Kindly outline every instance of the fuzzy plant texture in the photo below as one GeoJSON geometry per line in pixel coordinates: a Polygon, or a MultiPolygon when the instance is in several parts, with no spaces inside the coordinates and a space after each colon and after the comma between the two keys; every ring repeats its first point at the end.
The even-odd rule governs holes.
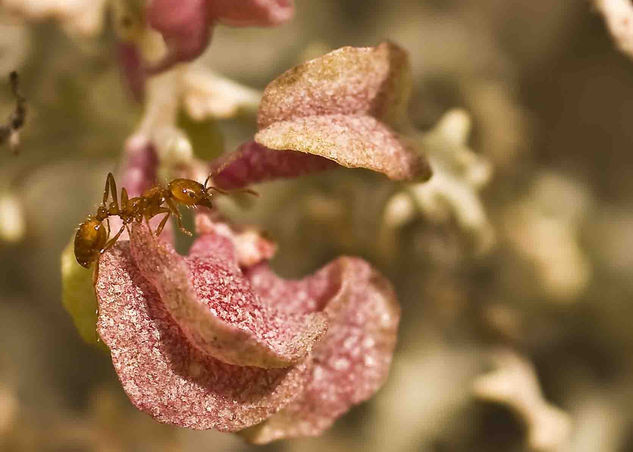
{"type": "MultiPolygon", "coordinates": [[[[248,441],[261,444],[284,438],[319,435],[350,408],[372,397],[387,379],[397,336],[401,308],[391,283],[367,261],[356,257],[341,256],[303,279],[291,280],[277,276],[268,263],[277,250],[273,241],[252,226],[238,226],[214,209],[200,208],[195,212],[197,237],[184,256],[174,250],[174,230],[167,226],[159,238],[154,234],[157,218],[130,224],[112,247],[103,251],[92,271],[79,268],[72,260],[72,246],[64,250],[63,263],[64,304],[85,340],[106,346],[123,389],[133,404],[159,422],[192,429],[214,429],[241,434],[248,441]]],[[[118,177],[128,196],[140,196],[158,180],[160,172],[196,179],[210,174],[217,189],[237,189],[272,180],[290,178],[341,167],[362,168],[381,173],[394,181],[422,183],[431,177],[429,162],[410,136],[406,110],[411,84],[407,51],[388,41],[375,47],[344,47],[294,67],[272,81],[260,96],[223,81],[212,88],[223,87],[229,91],[226,102],[256,103],[257,133],[238,148],[209,161],[195,158],[187,133],[178,127],[177,116],[185,94],[198,88],[183,63],[196,59],[209,44],[211,29],[216,23],[238,26],[277,25],[292,18],[293,2],[285,0],[251,0],[239,3],[216,0],[154,0],[121,14],[135,14],[145,28],[123,35],[128,51],[119,61],[130,87],[145,104],[145,116],[137,131],[128,139],[118,177]],[[165,44],[162,56],[153,62],[143,47],[144,33],[159,31],[165,44]]],[[[116,231],[122,224],[114,213],[109,228],[116,231]]],[[[203,84],[217,79],[202,75],[203,84]]]]}

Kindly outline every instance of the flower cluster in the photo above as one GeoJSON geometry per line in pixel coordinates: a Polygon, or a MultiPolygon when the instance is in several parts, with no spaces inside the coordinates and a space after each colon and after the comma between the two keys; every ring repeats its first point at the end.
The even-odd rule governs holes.
{"type": "Polygon", "coordinates": [[[276,276],[267,263],[273,249],[268,241],[250,231],[236,232],[228,226],[202,217],[199,222],[199,237],[186,257],[178,255],[168,243],[156,239],[144,225],[134,225],[130,242],[121,242],[102,257],[96,290],[99,304],[98,333],[110,350],[114,366],[131,401],[139,408],[160,421],[195,429],[215,428],[222,431],[237,431],[256,425],[245,433],[253,442],[265,442],[279,438],[320,433],[352,405],[370,397],[386,378],[395,342],[399,310],[392,288],[370,265],[359,259],[345,257],[337,259],[312,275],[298,281],[289,281],[276,276]]]}
{"type": "MultiPolygon", "coordinates": [[[[97,334],[110,351],[115,369],[130,400],[140,409],[160,421],[188,428],[238,431],[251,442],[263,443],[282,438],[320,434],[352,406],[371,397],[386,379],[396,340],[400,309],[390,283],[365,261],[351,257],[340,257],[302,280],[287,280],[276,275],[267,264],[277,247],[254,229],[240,229],[219,218],[216,212],[199,211],[197,217],[198,237],[185,257],[175,252],[168,235],[157,239],[145,225],[133,224],[130,235],[101,256],[95,289],[98,303],[97,334]]],[[[371,169],[396,180],[422,181],[431,175],[426,159],[398,133],[407,96],[408,63],[405,51],[388,42],[375,48],[343,48],[288,71],[265,88],[258,115],[259,130],[254,140],[210,163],[215,185],[227,190],[281,177],[296,177],[308,172],[343,166],[371,169]]],[[[152,144],[162,129],[150,114],[128,143],[121,181],[132,194],[141,192],[154,177],[161,150],[152,144]]]]}

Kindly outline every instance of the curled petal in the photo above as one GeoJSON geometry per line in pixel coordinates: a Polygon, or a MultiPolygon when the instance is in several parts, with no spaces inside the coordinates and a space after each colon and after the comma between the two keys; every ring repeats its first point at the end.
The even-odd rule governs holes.
{"type": "Polygon", "coordinates": [[[134,405],[158,421],[194,429],[215,428],[222,431],[236,431],[262,421],[288,403],[302,391],[307,365],[303,364],[285,369],[264,369],[229,365],[201,352],[189,344],[181,329],[165,308],[157,292],[141,273],[133,260],[128,242],[120,242],[102,256],[96,290],[99,303],[98,333],[110,350],[114,366],[125,391],[134,405]]]}
{"type": "Polygon", "coordinates": [[[334,51],[289,70],[268,85],[264,92],[259,111],[258,122],[260,128],[265,128],[274,123],[308,116],[338,114],[351,115],[369,115],[389,123],[399,123],[407,105],[410,89],[410,69],[407,54],[403,49],[391,43],[383,43],[378,46],[365,48],[345,47],[334,51]]]}
{"type": "Polygon", "coordinates": [[[288,178],[297,177],[304,174],[336,167],[336,164],[329,160],[316,155],[307,155],[300,152],[282,151],[270,149],[254,142],[247,142],[234,151],[216,160],[212,165],[211,171],[215,174],[213,178],[214,183],[219,187],[227,189],[240,188],[251,184],[279,178],[288,178]]]}
{"type": "Polygon", "coordinates": [[[264,236],[262,232],[253,227],[241,228],[229,224],[213,218],[211,212],[201,212],[196,215],[196,230],[200,238],[195,242],[190,250],[189,255],[190,256],[207,254],[208,247],[205,242],[212,239],[211,235],[219,235],[229,239],[235,251],[235,257],[240,267],[250,267],[267,260],[271,259],[276,253],[276,244],[270,239],[264,236]]]}
{"type": "Polygon", "coordinates": [[[208,19],[208,9],[207,0],[151,0],[146,11],[148,22],[152,28],[161,33],[167,46],[167,55],[151,69],[151,72],[160,72],[167,69],[177,63],[193,60],[205,51],[211,37],[211,29],[208,19]]]}
{"type": "Polygon", "coordinates": [[[255,289],[266,300],[280,300],[285,291],[308,294],[301,305],[294,305],[291,309],[306,312],[321,310],[329,316],[330,324],[327,335],[313,350],[314,362],[310,379],[302,396],[263,423],[246,430],[241,434],[254,443],[266,443],[281,438],[318,435],[330,426],[337,418],[351,407],[371,397],[386,379],[394,349],[400,313],[394,292],[389,282],[363,261],[355,258],[343,257],[330,264],[311,277],[298,282],[288,282],[280,279],[264,264],[247,273],[255,289]],[[325,283],[334,278],[341,279],[341,287],[334,297],[330,297],[325,283]]]}
{"type": "Polygon", "coordinates": [[[294,16],[294,0],[209,0],[210,18],[225,24],[235,26],[272,26],[279,25],[288,21],[294,16]]]}
{"type": "Polygon", "coordinates": [[[428,179],[432,174],[425,160],[419,155],[400,137],[388,127],[371,116],[356,115],[332,114],[328,115],[303,117],[274,123],[256,134],[255,139],[258,143],[271,149],[299,151],[327,158],[343,166],[355,168],[366,168],[382,173],[395,180],[408,180],[416,178],[428,179]]]}
{"type": "Polygon", "coordinates": [[[141,55],[137,47],[133,44],[126,42],[121,42],[117,44],[116,52],[122,76],[134,99],[139,102],[143,101],[145,87],[146,75],[141,55]]]}
{"type": "Polygon", "coordinates": [[[141,272],[157,289],[167,310],[182,328],[183,332],[198,349],[231,364],[269,368],[286,367],[303,361],[327,328],[326,317],[323,313],[301,314],[291,314],[280,312],[263,302],[252,290],[248,281],[244,278],[238,265],[233,247],[229,240],[218,235],[206,237],[202,245],[196,245],[194,254],[186,259],[179,255],[168,245],[157,240],[144,225],[134,224],[131,239],[133,256],[141,272]]]}

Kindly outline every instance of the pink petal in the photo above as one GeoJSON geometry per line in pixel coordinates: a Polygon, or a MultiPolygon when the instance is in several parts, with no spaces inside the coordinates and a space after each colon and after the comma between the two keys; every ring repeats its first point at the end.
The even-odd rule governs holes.
{"type": "MultiPolygon", "coordinates": [[[[130,198],[139,196],[146,190],[155,185],[156,181],[159,162],[155,147],[148,137],[141,133],[138,133],[128,138],[125,144],[125,152],[121,168],[120,177],[117,181],[119,190],[116,197],[120,197],[120,189],[125,188],[130,198]]],[[[161,238],[168,242],[173,243],[173,229],[171,223],[167,223],[164,228],[161,234],[161,238]]],[[[119,217],[115,216],[109,218],[111,228],[114,235],[122,226],[122,222],[119,217]]],[[[150,220],[150,225],[155,229],[162,219],[162,216],[156,216],[150,220]]],[[[128,240],[127,231],[124,231],[119,240],[128,240]]]]}
{"type": "Polygon", "coordinates": [[[96,287],[99,304],[98,333],[110,350],[114,367],[128,396],[134,405],[158,421],[194,429],[215,428],[222,431],[236,431],[262,421],[285,405],[301,393],[307,369],[306,364],[284,369],[264,369],[229,365],[202,353],[188,343],[182,331],[165,308],[157,292],[142,275],[134,263],[128,242],[120,242],[101,257],[99,276],[96,287]]]}
{"type": "Polygon", "coordinates": [[[125,187],[130,197],[140,196],[145,190],[153,186],[156,181],[159,162],[155,147],[149,139],[144,134],[137,134],[132,136],[126,141],[124,159],[122,165],[121,186],[125,187]]]}
{"type": "Polygon", "coordinates": [[[179,255],[168,245],[157,240],[144,225],[135,223],[132,228],[132,253],[141,272],[157,289],[165,306],[191,342],[202,351],[230,364],[268,368],[289,366],[303,361],[327,328],[326,317],[323,313],[301,314],[292,314],[280,312],[263,302],[252,290],[249,282],[243,276],[237,262],[234,250],[229,240],[218,235],[205,239],[204,247],[197,245],[195,254],[186,259],[179,255]]]}
{"type": "Polygon", "coordinates": [[[212,181],[219,187],[227,189],[239,188],[252,184],[280,178],[288,178],[297,177],[303,174],[332,168],[337,166],[330,161],[321,157],[296,152],[272,150],[253,142],[247,142],[235,151],[221,157],[213,162],[211,171],[215,174],[212,181]]]}
{"type": "Polygon", "coordinates": [[[295,305],[290,309],[300,309],[304,312],[322,311],[329,315],[330,325],[327,335],[313,350],[314,361],[310,380],[302,396],[261,424],[244,431],[244,436],[254,443],[265,443],[282,438],[318,435],[330,426],[335,420],[352,406],[370,398],[384,382],[387,376],[395,344],[400,312],[394,291],[388,281],[362,260],[356,258],[342,257],[325,267],[314,275],[301,281],[288,282],[279,278],[264,264],[251,270],[248,275],[256,290],[266,300],[281,300],[287,292],[304,294],[303,306],[295,305]],[[340,290],[331,299],[327,282],[337,278],[342,281],[340,290]]]}
{"type": "Polygon", "coordinates": [[[151,0],[146,11],[148,23],[153,28],[162,34],[168,49],[167,54],[163,59],[151,68],[150,72],[155,73],[163,71],[178,63],[192,60],[201,55],[208,45],[211,37],[211,28],[209,22],[207,0],[151,0]]]}
{"type": "Polygon", "coordinates": [[[271,149],[299,151],[331,159],[343,166],[355,168],[366,168],[383,173],[394,180],[409,180],[415,178],[428,179],[432,173],[425,159],[419,155],[400,137],[388,127],[371,116],[359,115],[329,114],[331,115],[311,116],[273,123],[256,134],[255,139],[258,143],[271,149]]]}
{"type": "Polygon", "coordinates": [[[390,43],[383,43],[378,46],[365,48],[345,47],[334,51],[289,70],[269,84],[265,89],[260,106],[258,118],[259,129],[263,129],[274,123],[308,116],[338,114],[353,115],[369,115],[390,123],[401,122],[407,105],[410,88],[410,71],[407,53],[399,47],[390,43]]]}
{"type": "Polygon", "coordinates": [[[122,76],[128,87],[134,99],[139,102],[143,101],[146,77],[146,74],[141,55],[137,47],[133,44],[125,42],[119,42],[117,45],[117,55],[122,76]]]}
{"type": "Polygon", "coordinates": [[[272,26],[279,25],[288,21],[294,16],[294,0],[209,0],[209,5],[211,18],[225,24],[235,26],[272,26]]]}
{"type": "Polygon", "coordinates": [[[196,232],[200,237],[193,245],[189,252],[189,256],[205,254],[208,247],[205,243],[206,240],[210,240],[212,235],[219,235],[229,239],[234,248],[235,256],[240,267],[249,267],[270,259],[276,254],[276,244],[271,240],[265,237],[264,233],[252,227],[240,228],[223,221],[218,218],[214,218],[214,212],[196,212],[196,232]]]}

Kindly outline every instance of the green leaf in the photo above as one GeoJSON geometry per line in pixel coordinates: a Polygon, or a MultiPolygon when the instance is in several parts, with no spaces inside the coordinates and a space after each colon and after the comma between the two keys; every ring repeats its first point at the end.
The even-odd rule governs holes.
{"type": "Polygon", "coordinates": [[[61,259],[62,291],[62,304],[72,318],[76,328],[85,342],[95,345],[99,344],[104,345],[99,339],[96,331],[97,313],[98,307],[93,285],[93,270],[85,268],[78,264],[74,255],[74,240],[71,240],[62,252],[61,259]]]}

